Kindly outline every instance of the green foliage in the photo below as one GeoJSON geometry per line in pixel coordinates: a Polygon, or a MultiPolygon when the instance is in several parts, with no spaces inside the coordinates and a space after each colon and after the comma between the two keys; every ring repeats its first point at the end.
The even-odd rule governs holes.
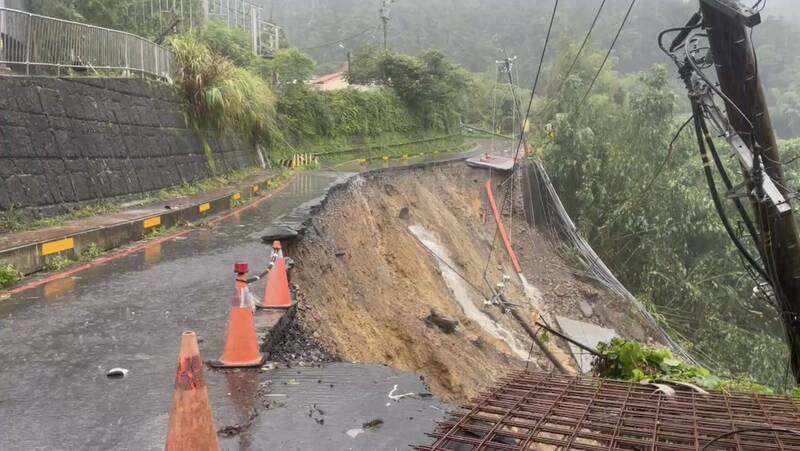
{"type": "Polygon", "coordinates": [[[392,88],[408,107],[419,119],[423,128],[450,131],[457,127],[461,111],[465,109],[466,98],[465,94],[469,78],[463,69],[445,57],[441,52],[433,50],[424,53],[420,58],[388,52],[379,54],[371,53],[368,49],[357,53],[350,71],[347,76],[349,82],[362,85],[381,84],[392,88]]]}
{"type": "MultiPolygon", "coordinates": [[[[685,118],[678,114],[678,97],[671,91],[666,70],[662,66],[633,76],[621,76],[610,67],[604,71],[580,113],[575,110],[603,56],[588,50],[560,92],[560,78],[576,51],[573,47],[563,52],[541,92],[548,97],[537,100],[533,128],[538,135],[540,153],[564,205],[581,232],[626,287],[654,311],[663,327],[707,367],[736,376],[750,376],[772,387],[783,387],[787,350],[779,317],[771,306],[753,294],[754,283],[743,270],[737,252],[728,238],[712,205],[690,126],[670,150],[669,142],[685,118]],[[550,138],[541,131],[550,122],[555,134],[550,138]]],[[[730,175],[741,170],[728,160],[730,175]]]]}
{"type": "Polygon", "coordinates": [[[21,229],[24,221],[20,218],[12,205],[10,209],[0,213],[0,233],[17,231],[21,229]]]}
{"type": "Polygon", "coordinates": [[[193,30],[191,34],[193,38],[207,46],[215,55],[225,58],[238,67],[249,67],[254,64],[257,59],[253,52],[251,35],[245,30],[238,28],[231,28],[220,22],[211,21],[193,30]]]}
{"type": "Polygon", "coordinates": [[[194,126],[201,130],[211,130],[221,133],[230,133],[242,135],[254,142],[268,142],[274,129],[275,103],[275,95],[265,81],[247,69],[237,67],[226,58],[215,53],[206,45],[192,35],[176,36],[168,42],[175,55],[179,69],[176,80],[187,103],[189,115],[194,126]]]}
{"type": "Polygon", "coordinates": [[[0,264],[0,288],[5,288],[15,284],[22,280],[24,276],[21,272],[16,269],[13,265],[9,264],[0,264]]]}
{"type": "Polygon", "coordinates": [[[104,251],[98,246],[94,243],[89,243],[91,244],[81,251],[79,257],[78,255],[78,260],[82,262],[86,262],[91,261],[103,255],[104,251]]]}
{"type": "Polygon", "coordinates": [[[50,257],[46,257],[44,265],[44,269],[51,272],[60,271],[70,266],[76,262],[62,255],[58,254],[50,257]]]}
{"type": "Polygon", "coordinates": [[[275,81],[279,84],[301,84],[310,79],[313,75],[315,64],[312,59],[300,51],[294,48],[279,49],[272,59],[260,59],[255,64],[255,70],[262,78],[275,81]]]}
{"type": "Polygon", "coordinates": [[[649,381],[668,381],[689,383],[704,388],[732,392],[741,392],[765,394],[773,394],[771,389],[747,379],[733,380],[713,375],[705,368],[689,365],[675,358],[668,349],[658,349],[645,347],[637,342],[624,340],[619,338],[613,338],[609,343],[599,343],[597,350],[601,355],[594,360],[594,374],[600,377],[627,380],[638,382],[649,381]]]}
{"type": "Polygon", "coordinates": [[[296,143],[327,138],[372,137],[382,134],[395,132],[404,133],[418,129],[419,125],[400,99],[389,89],[379,88],[367,90],[346,89],[328,92],[321,92],[302,86],[295,86],[284,90],[278,101],[277,107],[278,117],[278,128],[292,141],[296,143]]]}

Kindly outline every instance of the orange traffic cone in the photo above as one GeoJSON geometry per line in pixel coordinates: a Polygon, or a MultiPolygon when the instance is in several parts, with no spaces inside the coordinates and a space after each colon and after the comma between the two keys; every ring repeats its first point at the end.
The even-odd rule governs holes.
{"type": "Polygon", "coordinates": [[[211,366],[219,368],[260,366],[265,360],[259,349],[255,328],[253,309],[253,305],[250,300],[251,296],[248,289],[246,275],[248,271],[247,263],[237,262],[235,266],[236,277],[236,288],[233,299],[228,328],[228,334],[225,349],[222,357],[217,361],[210,362],[211,366]]]}
{"type": "Polygon", "coordinates": [[[288,308],[292,306],[292,301],[288,281],[285,259],[282,252],[280,242],[276,240],[273,244],[273,251],[274,263],[268,275],[263,302],[258,306],[264,308],[288,308]]]}
{"type": "Polygon", "coordinates": [[[220,450],[215,426],[210,404],[195,332],[187,331],[182,334],[178,366],[175,383],[165,451],[205,451],[220,450]]]}

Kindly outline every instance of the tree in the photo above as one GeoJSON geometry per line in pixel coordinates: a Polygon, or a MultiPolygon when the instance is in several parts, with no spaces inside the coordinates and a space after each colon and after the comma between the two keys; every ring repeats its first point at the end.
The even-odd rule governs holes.
{"type": "Polygon", "coordinates": [[[305,54],[295,48],[279,49],[272,60],[263,60],[259,62],[258,69],[262,76],[276,80],[280,84],[302,84],[311,78],[314,71],[315,65],[314,61],[305,54]]]}
{"type": "Polygon", "coordinates": [[[438,51],[433,50],[425,53],[420,58],[391,52],[362,51],[357,53],[350,71],[347,75],[348,81],[355,84],[379,84],[391,87],[405,103],[409,109],[419,116],[425,128],[432,129],[453,130],[457,125],[460,111],[465,110],[467,85],[470,79],[466,71],[451,61],[438,51]]]}

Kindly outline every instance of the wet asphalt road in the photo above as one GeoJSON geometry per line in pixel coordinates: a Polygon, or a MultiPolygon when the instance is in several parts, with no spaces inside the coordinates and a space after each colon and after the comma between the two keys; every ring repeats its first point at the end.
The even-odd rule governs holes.
{"type": "MultiPolygon", "coordinates": [[[[344,181],[350,174],[342,170],[362,170],[376,167],[340,165],[337,171],[299,172],[289,184],[255,208],[238,212],[211,228],[194,230],[180,238],[147,247],[141,251],[27,291],[0,302],[0,450],[138,450],[163,449],[181,331],[194,330],[199,334],[202,359],[214,359],[222,353],[230,298],[233,290],[233,263],[238,260],[249,262],[252,270],[264,268],[269,251],[260,238],[273,222],[291,226],[306,219],[308,203],[323,196],[331,185],[344,181]],[[107,379],[105,372],[116,366],[131,370],[125,379],[107,379]]],[[[264,418],[282,419],[285,432],[302,425],[291,419],[305,410],[303,398],[295,405],[267,409],[263,400],[274,401],[273,396],[255,400],[251,395],[274,376],[270,373],[206,371],[217,427],[247,424],[246,433],[223,440],[224,449],[314,449],[284,441],[277,447],[268,432],[274,423],[265,424],[264,418]],[[251,437],[259,440],[242,440],[237,437],[251,437]]],[[[381,436],[376,430],[352,440],[353,446],[318,449],[403,449],[412,440],[423,440],[422,431],[432,429],[432,423],[419,428],[420,419],[437,417],[433,410],[427,418],[420,411],[410,430],[387,426],[381,436]]],[[[314,435],[299,431],[298,437],[326,442],[325,433],[341,437],[346,420],[336,426],[316,427],[314,435]]],[[[384,377],[402,377],[399,373],[389,375],[363,371],[365,383],[384,377]]],[[[419,163],[414,159],[403,162],[381,162],[377,166],[419,163]]],[[[409,401],[405,403],[411,413],[421,408],[409,401]]],[[[386,382],[374,393],[375,401],[386,388],[386,382]]],[[[263,285],[256,284],[255,293],[263,293],[263,285]]],[[[355,412],[351,424],[362,421],[355,412]]],[[[345,405],[339,408],[344,412],[352,410],[345,405]]],[[[343,392],[343,400],[353,397],[343,392]]],[[[335,395],[327,398],[334,405],[335,395]]]]}

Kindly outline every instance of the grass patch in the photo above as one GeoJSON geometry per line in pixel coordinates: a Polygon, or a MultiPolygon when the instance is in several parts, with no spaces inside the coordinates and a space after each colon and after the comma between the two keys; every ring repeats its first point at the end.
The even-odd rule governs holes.
{"type": "Polygon", "coordinates": [[[19,282],[24,278],[23,274],[12,265],[10,264],[0,264],[0,288],[5,288],[15,284],[19,282]]]}
{"type": "Polygon", "coordinates": [[[47,271],[53,272],[60,271],[70,266],[75,263],[75,261],[61,255],[56,255],[51,257],[47,257],[43,268],[47,271]]]}
{"type": "Polygon", "coordinates": [[[93,260],[103,255],[104,251],[98,246],[94,243],[92,243],[79,254],[78,260],[82,262],[88,262],[93,260]]]}
{"type": "Polygon", "coordinates": [[[144,238],[147,240],[158,238],[170,235],[180,230],[191,226],[192,225],[184,221],[180,221],[177,223],[169,227],[158,226],[151,229],[146,233],[144,238]]]}
{"type": "Polygon", "coordinates": [[[17,231],[23,229],[23,222],[16,212],[13,205],[12,205],[10,210],[3,212],[0,216],[0,233],[11,232],[17,231]]]}
{"type": "Polygon", "coordinates": [[[216,189],[225,187],[234,183],[239,182],[264,170],[259,167],[250,167],[238,170],[225,175],[216,176],[190,183],[186,183],[180,186],[160,191],[153,197],[148,202],[159,201],[165,201],[177,198],[191,196],[216,189]]]}

